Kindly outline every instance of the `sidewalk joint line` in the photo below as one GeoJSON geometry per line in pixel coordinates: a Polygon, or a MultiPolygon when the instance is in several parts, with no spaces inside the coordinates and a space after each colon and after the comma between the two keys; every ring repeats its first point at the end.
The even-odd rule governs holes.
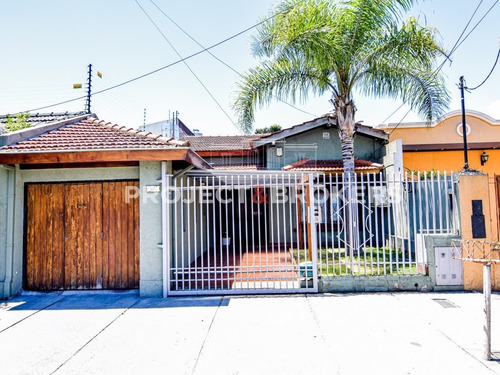
{"type": "Polygon", "coordinates": [[[55,374],[57,372],[67,363],[96,338],[110,326],[127,312],[133,307],[140,302],[140,298],[138,300],[128,307],[121,313],[117,316],[90,339],[66,360],[61,364],[52,372],[49,374],[51,375],[55,374]]]}
{"type": "Polygon", "coordinates": [[[211,321],[204,339],[199,351],[199,352],[192,370],[191,375],[193,375],[194,374],[203,350],[206,342],[207,340],[214,322],[217,314],[223,302],[226,297],[221,297],[220,301],[213,316],[211,321]]]}

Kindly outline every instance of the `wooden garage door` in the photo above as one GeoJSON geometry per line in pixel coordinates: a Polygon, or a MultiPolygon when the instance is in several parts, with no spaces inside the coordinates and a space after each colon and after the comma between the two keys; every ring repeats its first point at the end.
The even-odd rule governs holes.
{"type": "Polygon", "coordinates": [[[138,188],[138,181],[122,181],[116,182],[73,183],[53,184],[27,184],[26,201],[27,212],[26,233],[25,288],[30,290],[93,289],[127,289],[138,288],[139,278],[139,198],[133,198],[126,202],[128,188],[138,188]]]}

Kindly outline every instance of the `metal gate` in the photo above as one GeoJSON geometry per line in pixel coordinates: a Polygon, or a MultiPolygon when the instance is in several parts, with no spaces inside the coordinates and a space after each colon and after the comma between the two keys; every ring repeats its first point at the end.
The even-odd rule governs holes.
{"type": "Polygon", "coordinates": [[[170,176],[163,173],[162,182],[163,187],[164,273],[164,295],[239,294],[313,292],[318,291],[317,262],[317,236],[315,214],[310,203],[314,200],[313,183],[318,177],[314,174],[308,174],[266,171],[246,173],[230,171],[224,172],[192,171],[182,176],[170,176]]]}

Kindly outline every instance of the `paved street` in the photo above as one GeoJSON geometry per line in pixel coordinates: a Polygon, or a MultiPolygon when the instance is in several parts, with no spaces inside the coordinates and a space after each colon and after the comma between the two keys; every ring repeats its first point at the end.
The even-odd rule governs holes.
{"type": "MultiPolygon", "coordinates": [[[[28,293],[0,304],[0,348],[1,374],[292,374],[500,374],[499,360],[486,362],[481,359],[483,346],[483,295],[476,293],[340,294],[243,297],[192,297],[161,299],[140,298],[133,292],[83,293],[28,293]]],[[[492,296],[493,352],[500,352],[500,294],[492,296]]]]}

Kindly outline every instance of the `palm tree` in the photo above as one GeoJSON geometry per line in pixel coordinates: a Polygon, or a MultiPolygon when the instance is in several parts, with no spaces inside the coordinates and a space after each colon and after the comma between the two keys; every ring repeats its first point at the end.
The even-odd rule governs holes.
{"type": "Polygon", "coordinates": [[[402,12],[410,8],[416,0],[352,0],[335,2],[331,0],[284,0],[274,10],[269,20],[262,24],[253,40],[253,52],[255,56],[268,59],[242,75],[237,99],[234,106],[239,116],[239,124],[246,133],[251,133],[255,109],[269,104],[273,99],[286,100],[306,99],[309,93],[322,94],[330,90],[342,146],[342,152],[345,174],[354,173],[353,143],[356,128],[355,121],[356,108],[353,99],[354,91],[377,97],[389,97],[401,100],[429,121],[443,113],[450,99],[441,76],[434,68],[435,57],[445,53],[436,39],[436,29],[419,25],[416,19],[410,18],[405,22],[401,22],[402,12]]]}
{"type": "MultiPolygon", "coordinates": [[[[257,34],[253,39],[253,52],[256,57],[265,59],[256,67],[242,75],[234,108],[238,114],[240,127],[247,133],[251,132],[255,109],[268,105],[273,100],[305,100],[310,93],[319,95],[329,91],[333,95],[331,100],[341,142],[344,171],[344,185],[354,177],[354,137],[356,130],[354,92],[376,97],[386,97],[398,99],[407,104],[429,122],[435,117],[441,115],[447,107],[449,96],[441,76],[434,67],[436,57],[446,54],[437,40],[435,28],[420,25],[414,17],[403,22],[402,15],[412,7],[416,0],[284,0],[272,10],[271,17],[258,28],[257,34]]],[[[352,189],[348,189],[347,202],[353,201],[352,189]]],[[[348,210],[354,216],[357,211],[352,208],[348,210]]]]}

